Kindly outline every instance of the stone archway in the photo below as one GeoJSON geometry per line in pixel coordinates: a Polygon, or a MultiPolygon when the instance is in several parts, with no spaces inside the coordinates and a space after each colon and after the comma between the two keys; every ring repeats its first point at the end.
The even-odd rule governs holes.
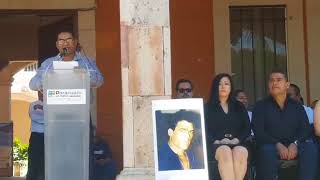
{"type": "MultiPolygon", "coordinates": [[[[20,70],[32,62],[28,61],[17,61],[11,62],[9,61],[6,66],[2,66],[2,68],[0,71],[0,92],[1,96],[0,105],[0,125],[3,124],[7,124],[12,123],[11,114],[11,85],[13,81],[13,75],[20,70]]],[[[8,151],[4,151],[7,153],[1,154],[1,159],[8,160],[9,160],[9,167],[5,167],[5,169],[2,165],[0,171],[0,176],[12,176],[12,152],[8,151]]],[[[8,142],[11,141],[9,138],[8,142]]]]}
{"type": "Polygon", "coordinates": [[[0,107],[0,123],[6,122],[10,122],[11,119],[10,112],[11,89],[11,84],[13,80],[13,75],[20,70],[26,66],[31,63],[33,63],[33,61],[12,61],[7,63],[9,64],[3,68],[0,72],[0,92],[1,96],[0,107]]]}

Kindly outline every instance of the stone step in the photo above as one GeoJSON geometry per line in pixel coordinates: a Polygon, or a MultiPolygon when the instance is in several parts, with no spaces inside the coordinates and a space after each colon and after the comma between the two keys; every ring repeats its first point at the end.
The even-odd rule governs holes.
{"type": "Polygon", "coordinates": [[[0,180],[24,180],[27,178],[25,177],[0,177],[0,180]]]}

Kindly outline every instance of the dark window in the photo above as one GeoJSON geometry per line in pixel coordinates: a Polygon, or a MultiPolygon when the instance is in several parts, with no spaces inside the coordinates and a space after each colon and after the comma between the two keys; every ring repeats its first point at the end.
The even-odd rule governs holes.
{"type": "Polygon", "coordinates": [[[269,73],[275,68],[280,69],[285,72],[287,71],[286,23],[286,8],[283,6],[251,7],[240,7],[230,6],[230,34],[231,44],[232,76],[236,88],[245,90],[247,93],[251,104],[267,95],[268,91],[268,85],[267,87],[269,73]]]}

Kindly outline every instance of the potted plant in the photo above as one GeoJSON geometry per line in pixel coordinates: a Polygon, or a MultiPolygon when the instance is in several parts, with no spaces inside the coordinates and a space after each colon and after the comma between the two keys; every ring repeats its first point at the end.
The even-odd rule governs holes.
{"type": "Polygon", "coordinates": [[[26,168],[28,160],[28,144],[23,144],[20,139],[15,138],[13,142],[13,158],[14,172],[14,176],[20,176],[23,168],[26,168]]]}

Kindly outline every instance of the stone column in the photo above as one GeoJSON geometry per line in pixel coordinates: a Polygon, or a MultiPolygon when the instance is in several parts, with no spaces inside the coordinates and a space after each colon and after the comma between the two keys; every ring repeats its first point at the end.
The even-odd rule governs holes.
{"type": "Polygon", "coordinates": [[[122,89],[123,101],[123,129],[124,169],[117,178],[119,180],[147,180],[154,179],[154,165],[152,124],[151,101],[157,99],[167,99],[171,98],[171,66],[169,12],[169,0],[120,0],[121,38],[122,89]]]}
{"type": "MultiPolygon", "coordinates": [[[[11,105],[10,101],[11,99],[11,84],[12,80],[10,70],[9,72],[7,68],[2,69],[4,70],[0,70],[0,98],[1,96],[0,105],[0,123],[7,123],[12,122],[11,119],[11,111],[10,113],[11,105]]],[[[11,149],[7,149],[9,148],[5,146],[1,147],[0,148],[0,152],[1,150],[0,156],[1,160],[1,164],[6,166],[0,168],[0,180],[2,178],[1,177],[12,176],[12,170],[10,167],[6,167],[7,163],[9,163],[9,166],[12,166],[11,149]]]]}
{"type": "Polygon", "coordinates": [[[1,96],[0,105],[0,123],[11,122],[11,113],[10,109],[11,103],[10,104],[11,96],[11,85],[12,81],[11,72],[7,69],[6,68],[1,71],[0,72],[0,92],[1,96]]]}

